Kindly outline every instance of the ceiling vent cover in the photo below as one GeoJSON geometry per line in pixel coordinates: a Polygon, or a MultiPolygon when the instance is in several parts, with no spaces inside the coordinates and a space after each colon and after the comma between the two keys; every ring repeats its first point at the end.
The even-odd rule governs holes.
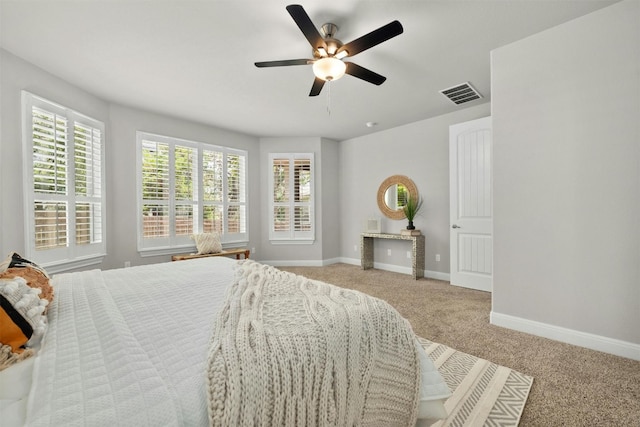
{"type": "Polygon", "coordinates": [[[478,99],[483,97],[473,88],[469,82],[465,82],[456,86],[439,91],[441,93],[455,104],[461,104],[478,99]]]}

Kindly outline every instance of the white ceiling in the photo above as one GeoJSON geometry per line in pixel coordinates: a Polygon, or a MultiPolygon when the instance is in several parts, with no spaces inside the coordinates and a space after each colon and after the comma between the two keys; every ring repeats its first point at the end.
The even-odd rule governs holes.
{"type": "Polygon", "coordinates": [[[402,23],[405,33],[348,59],[387,77],[387,81],[378,87],[348,75],[326,86],[318,97],[308,97],[313,79],[311,65],[257,69],[253,62],[311,57],[311,47],[285,9],[292,1],[270,0],[185,1],[89,0],[64,1],[0,0],[0,44],[3,48],[99,97],[113,102],[259,136],[319,136],[341,140],[435,116],[488,101],[490,93],[490,51],[499,47],[614,3],[610,0],[481,0],[467,1],[369,0],[308,0],[301,2],[316,27],[331,21],[339,26],[337,38],[346,43],[396,19],[402,23]],[[486,98],[459,107],[444,98],[438,91],[468,81],[486,98]],[[367,128],[365,122],[378,122],[378,127],[367,128]]]}

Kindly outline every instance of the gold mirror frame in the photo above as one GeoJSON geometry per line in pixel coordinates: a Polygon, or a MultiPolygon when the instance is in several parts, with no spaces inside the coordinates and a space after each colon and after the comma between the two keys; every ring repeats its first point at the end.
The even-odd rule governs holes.
{"type": "Polygon", "coordinates": [[[387,217],[391,219],[401,220],[406,218],[403,209],[394,210],[390,209],[385,202],[385,193],[392,185],[401,184],[405,186],[410,197],[417,199],[418,197],[418,193],[417,188],[412,180],[406,176],[402,175],[393,175],[383,181],[378,190],[377,201],[380,211],[387,217]]]}

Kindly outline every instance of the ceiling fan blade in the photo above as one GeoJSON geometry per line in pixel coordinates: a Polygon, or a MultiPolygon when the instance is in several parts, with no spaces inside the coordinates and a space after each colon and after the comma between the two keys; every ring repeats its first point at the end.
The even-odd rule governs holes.
{"type": "Polygon", "coordinates": [[[260,68],[267,67],[289,66],[296,65],[306,65],[312,62],[312,60],[306,59],[293,59],[291,60],[278,60],[274,61],[256,62],[255,66],[260,68]]]}
{"type": "Polygon", "coordinates": [[[399,21],[396,20],[371,32],[342,46],[338,51],[339,52],[346,50],[349,56],[351,57],[361,52],[403,33],[403,27],[399,21]]]}
{"type": "Polygon", "coordinates": [[[301,5],[297,5],[288,5],[286,8],[289,13],[307,39],[314,50],[316,50],[320,47],[324,47],[326,50],[326,44],[323,38],[301,5]]]}
{"type": "Polygon", "coordinates": [[[325,83],[325,81],[321,79],[316,77],[313,83],[309,96],[315,96],[319,95],[325,83]]]}
{"type": "Polygon", "coordinates": [[[345,62],[346,66],[345,73],[361,79],[373,84],[377,85],[381,85],[387,78],[370,70],[360,66],[354,63],[349,62],[345,62]]]}

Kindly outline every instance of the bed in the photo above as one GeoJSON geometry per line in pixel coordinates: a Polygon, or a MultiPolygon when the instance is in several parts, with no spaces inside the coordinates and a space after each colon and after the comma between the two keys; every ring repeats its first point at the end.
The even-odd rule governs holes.
{"type": "MultiPolygon", "coordinates": [[[[201,426],[221,424],[213,421],[211,403],[223,382],[230,397],[234,379],[231,371],[226,380],[216,383],[215,360],[229,351],[213,331],[222,331],[222,314],[236,310],[228,305],[233,283],[237,285],[239,265],[249,265],[276,275],[276,269],[251,261],[236,261],[222,256],[104,271],[97,270],[55,275],[51,281],[55,294],[47,314],[47,329],[35,355],[0,372],[0,408],[4,427],[11,425],[47,426],[125,425],[136,426],[201,426]]],[[[444,416],[442,403],[451,393],[420,346],[416,344],[414,357],[418,364],[416,394],[398,396],[399,401],[414,401],[414,412],[408,416],[423,426],[444,416]]],[[[247,391],[235,395],[234,400],[242,400],[247,391]]],[[[255,419],[242,422],[248,426],[257,423],[255,419]]],[[[299,409],[293,408],[294,416],[300,417],[299,409]]],[[[242,368],[245,378],[251,369],[242,368]]],[[[290,363],[274,358],[274,363],[290,363]]],[[[246,303],[240,298],[237,307],[246,303]]],[[[314,415],[315,419],[322,419],[323,415],[314,415]]],[[[294,378],[292,384],[301,382],[294,378]]]]}

